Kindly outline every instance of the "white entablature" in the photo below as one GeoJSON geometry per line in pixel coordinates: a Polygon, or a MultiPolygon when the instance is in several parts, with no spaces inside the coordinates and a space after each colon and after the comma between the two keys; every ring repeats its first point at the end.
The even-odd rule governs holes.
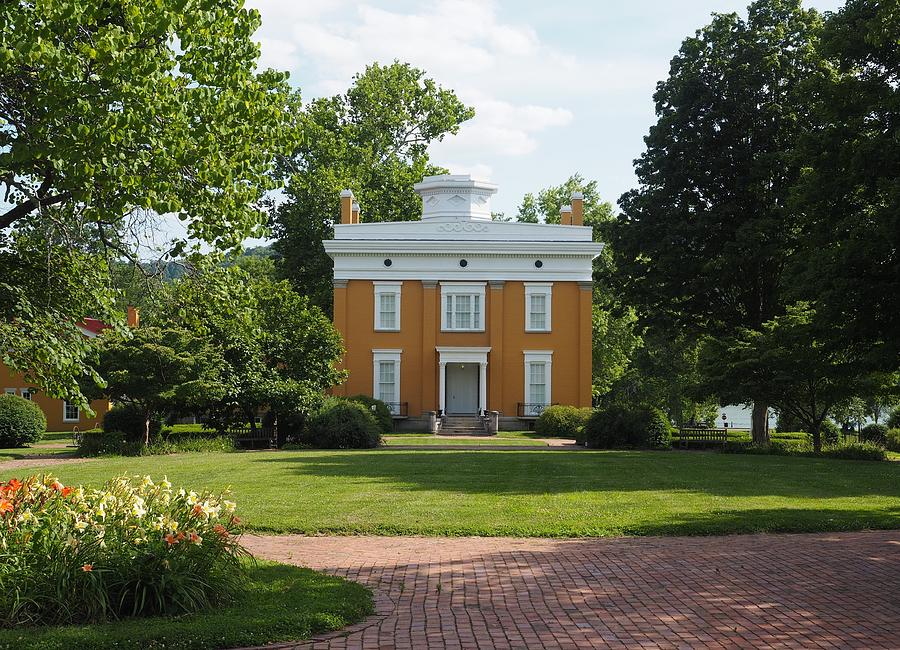
{"type": "Polygon", "coordinates": [[[592,228],[585,226],[559,225],[491,221],[489,197],[496,192],[496,186],[461,175],[428,176],[414,187],[423,198],[423,213],[421,221],[336,224],[334,239],[324,242],[326,252],[334,259],[334,279],[339,280],[361,279],[374,280],[426,279],[441,280],[468,280],[591,281],[592,261],[602,251],[602,245],[592,241],[592,228]]]}

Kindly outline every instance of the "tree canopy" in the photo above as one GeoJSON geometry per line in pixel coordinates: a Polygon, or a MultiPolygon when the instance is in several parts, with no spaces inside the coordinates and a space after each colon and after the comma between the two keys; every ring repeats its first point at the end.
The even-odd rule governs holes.
{"type": "Polygon", "coordinates": [[[281,275],[290,280],[297,291],[309,296],[313,303],[331,313],[331,262],[321,242],[333,236],[333,225],[340,217],[339,193],[343,189],[351,189],[361,204],[361,221],[396,221],[418,219],[421,203],[412,186],[425,176],[446,171],[429,164],[427,145],[457,131],[460,125],[475,114],[450,91],[440,87],[422,71],[407,64],[396,62],[389,65],[372,64],[355,77],[349,90],[345,94],[313,100],[302,113],[302,126],[305,138],[280,169],[286,180],[285,199],[274,211],[273,227],[281,275]]]}
{"type": "Polygon", "coordinates": [[[276,184],[271,171],[277,156],[293,151],[300,136],[294,120],[299,100],[281,72],[257,71],[259,48],[252,35],[261,22],[257,11],[244,9],[240,0],[200,0],[178,3],[91,2],[28,0],[0,3],[0,264],[17,272],[4,275],[0,290],[0,341],[6,366],[26,373],[49,393],[87,406],[76,381],[95,372],[88,344],[76,337],[76,322],[90,316],[120,324],[122,314],[108,280],[107,261],[87,254],[106,252],[108,257],[135,256],[124,231],[152,215],[173,215],[184,223],[187,237],[175,243],[170,253],[174,256],[203,242],[220,249],[233,248],[262,227],[266,217],[258,204],[264,192],[276,184]]]}
{"type": "MultiPolygon", "coordinates": [[[[795,156],[796,146],[812,122],[805,89],[809,79],[823,73],[816,47],[823,19],[814,10],[803,10],[800,0],[759,0],[750,5],[747,20],[735,14],[715,14],[711,23],[685,42],[672,62],[668,79],[659,83],[654,96],[658,120],[645,139],[647,149],[635,163],[640,186],[620,198],[622,213],[607,231],[626,299],[636,307],[641,324],[701,336],[728,336],[740,328],[758,329],[785,309],[784,269],[787,255],[797,246],[798,222],[788,204],[802,166],[795,156]]],[[[764,441],[764,404],[749,391],[741,401],[755,401],[756,441],[764,441]]]]}

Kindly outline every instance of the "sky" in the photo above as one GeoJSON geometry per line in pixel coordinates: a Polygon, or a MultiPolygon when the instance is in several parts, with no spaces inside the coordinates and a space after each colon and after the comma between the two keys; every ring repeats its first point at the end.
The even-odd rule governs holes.
{"type": "MultiPolygon", "coordinates": [[[[709,22],[710,13],[744,12],[749,0],[586,0],[548,2],[544,0],[406,0],[355,2],[343,0],[247,0],[262,16],[262,28],[255,34],[261,45],[261,65],[289,71],[305,100],[345,92],[355,74],[372,62],[389,63],[397,59],[425,70],[438,84],[451,89],[477,113],[458,133],[430,146],[431,161],[456,173],[469,173],[500,185],[491,209],[513,215],[524,194],[557,184],[577,172],[590,180],[597,180],[602,197],[613,202],[636,183],[631,162],[643,151],[643,139],[654,119],[652,96],[657,82],[667,76],[669,63],[684,39],[709,22]]],[[[842,0],[806,0],[805,4],[823,11],[837,10],[842,0]]]]}

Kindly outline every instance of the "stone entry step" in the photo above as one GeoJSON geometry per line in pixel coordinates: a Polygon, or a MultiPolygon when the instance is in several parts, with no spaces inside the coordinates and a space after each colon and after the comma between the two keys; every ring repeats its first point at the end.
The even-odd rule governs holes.
{"type": "Polygon", "coordinates": [[[461,416],[451,415],[443,417],[441,427],[439,431],[440,435],[465,435],[469,436],[488,435],[484,428],[483,420],[477,416],[461,416]]]}

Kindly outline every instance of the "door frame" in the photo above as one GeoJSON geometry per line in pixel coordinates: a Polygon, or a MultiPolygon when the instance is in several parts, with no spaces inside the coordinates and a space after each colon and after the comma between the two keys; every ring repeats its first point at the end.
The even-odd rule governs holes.
{"type": "Polygon", "coordinates": [[[442,413],[446,413],[446,367],[447,363],[479,364],[478,391],[478,413],[487,411],[487,377],[488,355],[491,349],[490,347],[453,347],[437,346],[436,350],[439,356],[439,408],[442,413]]]}

